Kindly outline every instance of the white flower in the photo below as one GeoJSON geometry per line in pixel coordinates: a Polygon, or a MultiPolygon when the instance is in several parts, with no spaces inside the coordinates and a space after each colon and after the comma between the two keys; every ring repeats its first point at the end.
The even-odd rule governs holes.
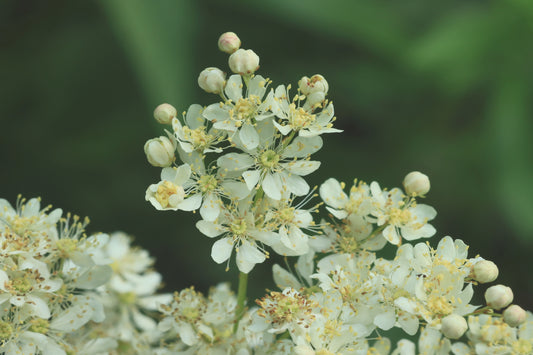
{"type": "Polygon", "coordinates": [[[514,355],[524,355],[533,353],[533,316],[531,312],[527,312],[526,321],[517,328],[512,328],[500,318],[492,317],[488,315],[470,316],[468,319],[469,330],[467,334],[470,341],[473,345],[476,354],[487,355],[497,354],[514,355]]]}
{"type": "Polygon", "coordinates": [[[208,120],[213,122],[213,127],[217,129],[227,131],[231,136],[238,135],[246,149],[254,149],[259,143],[259,136],[255,126],[258,122],[273,116],[269,111],[270,107],[270,99],[262,100],[267,88],[268,80],[260,76],[255,76],[249,81],[245,95],[243,92],[243,86],[241,76],[237,75],[232,75],[228,80],[225,89],[225,93],[229,99],[224,103],[216,103],[209,106],[203,111],[203,116],[208,120]]]}
{"type": "Polygon", "coordinates": [[[256,227],[254,215],[248,210],[249,202],[245,201],[235,207],[231,206],[224,210],[218,220],[214,222],[203,220],[196,222],[197,228],[205,235],[211,238],[222,236],[222,238],[216,241],[213,245],[211,255],[214,261],[219,264],[228,260],[231,256],[233,249],[236,249],[236,259],[239,270],[244,273],[249,273],[257,263],[262,263],[266,258],[266,253],[262,247],[258,245],[258,242],[268,245],[274,244],[279,237],[275,232],[261,230],[256,227]]]}
{"type": "Polygon", "coordinates": [[[184,152],[189,153],[196,151],[203,153],[215,152],[219,153],[223,150],[215,146],[217,144],[225,139],[225,132],[212,127],[208,128],[207,123],[203,115],[204,108],[196,104],[192,104],[186,112],[184,119],[185,123],[183,126],[177,117],[172,120],[172,126],[179,145],[184,152]]]}
{"type": "MultiPolygon", "coordinates": [[[[62,209],[55,209],[50,212],[51,206],[41,209],[40,204],[40,198],[33,198],[27,201],[19,195],[14,209],[6,199],[0,199],[0,231],[7,232],[11,231],[20,237],[27,237],[26,243],[35,243],[35,240],[52,239],[57,235],[56,226],[62,214],[62,209]]],[[[27,251],[31,250],[27,244],[27,251]]],[[[12,245],[11,248],[16,246],[12,245]]]]}
{"type": "Polygon", "coordinates": [[[271,102],[272,112],[280,119],[280,123],[274,121],[274,124],[281,134],[286,135],[293,131],[298,132],[299,136],[306,137],[311,137],[326,133],[331,133],[342,132],[342,130],[332,128],[332,123],[334,119],[334,108],[331,102],[320,112],[314,112],[315,106],[310,107],[300,106],[299,97],[294,100],[290,100],[288,91],[283,84],[276,88],[274,97],[271,102]]]}
{"type": "Polygon", "coordinates": [[[406,292],[412,296],[402,296],[395,300],[395,305],[404,311],[422,317],[430,326],[439,328],[441,318],[448,315],[453,314],[464,316],[475,310],[477,306],[469,305],[473,295],[473,289],[471,283],[464,287],[466,278],[469,274],[471,261],[466,259],[467,251],[467,246],[460,240],[453,241],[450,237],[445,237],[439,243],[437,250],[430,249],[425,243],[418,243],[414,248],[407,245],[401,247],[396,255],[402,256],[396,261],[396,266],[391,278],[396,284],[402,284],[406,292]]]}
{"type": "Polygon", "coordinates": [[[436,231],[434,227],[426,222],[433,219],[436,215],[436,211],[430,206],[422,204],[418,204],[412,199],[407,199],[400,189],[395,188],[389,191],[382,191],[377,182],[371,182],[370,188],[374,202],[374,207],[371,213],[372,219],[379,226],[384,226],[383,235],[391,244],[398,245],[402,238],[409,240],[432,237],[436,231]]]}
{"type": "MultiPolygon", "coordinates": [[[[17,268],[6,271],[0,270],[0,291],[0,305],[8,301],[14,306],[24,308],[27,314],[46,319],[50,317],[49,301],[57,290],[58,291],[63,284],[62,279],[52,276],[46,263],[33,259],[21,259],[17,268]]],[[[4,260],[2,264],[7,265],[7,260],[4,260]]]]}
{"type": "Polygon", "coordinates": [[[195,210],[200,207],[201,199],[197,197],[191,198],[186,198],[184,187],[188,182],[191,174],[191,170],[189,164],[184,164],[177,168],[173,167],[163,168],[161,174],[161,180],[159,183],[150,185],[146,192],[145,199],[151,203],[157,210],[179,210],[190,211],[195,210]]]}
{"type": "MultiPolygon", "coordinates": [[[[296,140],[286,147],[282,144],[277,145],[271,134],[268,139],[260,141],[259,145],[254,150],[247,150],[247,153],[229,153],[218,158],[217,163],[223,173],[242,175],[250,191],[260,184],[266,196],[274,200],[280,200],[283,194],[290,192],[297,196],[306,195],[309,191],[309,186],[302,176],[306,176],[319,168],[321,162],[304,159],[300,159],[304,153],[310,154],[320,149],[322,143],[320,137],[296,140]]],[[[261,133],[266,135],[267,126],[261,133]]],[[[241,143],[237,141],[237,146],[241,143]]]]}

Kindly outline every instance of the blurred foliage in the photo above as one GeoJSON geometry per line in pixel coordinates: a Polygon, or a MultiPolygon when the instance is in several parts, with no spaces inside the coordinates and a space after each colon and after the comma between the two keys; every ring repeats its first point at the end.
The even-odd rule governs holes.
{"type": "MultiPolygon", "coordinates": [[[[183,0],[179,1],[104,0],[91,2],[13,0],[0,2],[0,123],[0,195],[13,202],[19,192],[27,197],[42,196],[43,201],[92,219],[89,232],[123,230],[136,236],[137,242],[158,258],[156,266],[164,275],[170,290],[196,284],[201,291],[220,280],[236,282],[235,266],[226,274],[224,265],[216,265],[208,256],[212,241],[200,235],[194,228],[195,217],[185,213],[159,213],[143,200],[146,186],[158,180],[159,171],[145,163],[143,142],[163,132],[150,117],[157,103],[168,102],[185,111],[189,103],[211,104],[216,98],[198,89],[195,76],[206,66],[217,66],[227,71],[227,56],[216,49],[217,36],[229,29],[239,34],[245,48],[252,48],[261,56],[261,74],[268,74],[275,84],[296,83],[301,76],[321,73],[327,78],[342,134],[325,137],[325,147],[316,157],[324,162],[320,171],[310,177],[315,185],[331,175],[348,182],[356,177],[391,187],[400,185],[405,173],[417,169],[429,175],[433,184],[427,202],[437,208],[437,238],[447,235],[467,241],[473,253],[495,261],[501,268],[500,281],[514,288],[517,302],[532,310],[533,278],[524,273],[533,267],[532,249],[533,237],[533,65],[533,3],[529,0],[459,1],[438,2],[419,0],[399,2],[368,0],[248,1],[183,0]]],[[[251,274],[252,298],[261,295],[265,280],[273,288],[269,265],[261,265],[251,274]]]]}

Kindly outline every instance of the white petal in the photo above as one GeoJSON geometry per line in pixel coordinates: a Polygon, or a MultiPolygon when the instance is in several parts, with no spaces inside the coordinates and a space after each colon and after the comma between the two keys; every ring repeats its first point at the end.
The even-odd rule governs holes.
{"type": "Polygon", "coordinates": [[[400,237],[397,232],[395,227],[393,226],[387,226],[383,231],[382,233],[385,238],[392,244],[394,245],[398,245],[400,242],[400,237]]]}
{"type": "Polygon", "coordinates": [[[225,228],[221,225],[211,222],[203,220],[201,220],[196,223],[196,226],[200,232],[208,237],[213,238],[218,236],[225,232],[225,228]]]}
{"type": "Polygon", "coordinates": [[[330,207],[326,207],[326,208],[332,215],[338,219],[343,219],[347,217],[349,213],[343,210],[337,210],[330,207]]]}
{"type": "Polygon", "coordinates": [[[274,200],[280,200],[283,187],[281,180],[280,175],[276,173],[274,174],[268,173],[263,180],[262,185],[264,191],[266,195],[274,200]]]}
{"type": "Polygon", "coordinates": [[[31,309],[31,313],[36,316],[44,319],[48,319],[51,315],[50,311],[46,302],[40,298],[29,295],[30,296],[26,296],[26,306],[31,309]]]}
{"type": "Polygon", "coordinates": [[[308,193],[310,188],[306,181],[301,177],[297,175],[291,175],[287,177],[286,183],[287,189],[294,194],[298,196],[302,196],[307,194],[308,193]]]}
{"type": "Polygon", "coordinates": [[[52,329],[69,332],[74,331],[78,329],[82,326],[89,321],[92,316],[92,309],[86,304],[76,304],[71,307],[67,309],[53,319],[50,325],[52,329]]]}
{"type": "Polygon", "coordinates": [[[229,172],[236,171],[245,170],[254,165],[254,160],[251,156],[247,154],[230,153],[225,155],[218,158],[217,160],[217,164],[220,168],[229,172]]]}
{"type": "Polygon", "coordinates": [[[217,196],[213,193],[208,193],[205,197],[204,201],[200,210],[200,214],[204,220],[209,221],[215,221],[218,216],[219,216],[220,212],[220,201],[217,196]]]}
{"type": "Polygon", "coordinates": [[[221,184],[223,188],[225,193],[231,198],[237,198],[238,200],[242,200],[250,194],[250,190],[247,188],[246,184],[242,182],[226,181],[221,184]]]}
{"type": "Polygon", "coordinates": [[[315,171],[319,168],[321,163],[318,161],[299,160],[286,163],[280,164],[291,173],[302,176],[305,176],[315,171]]]}
{"type": "Polygon", "coordinates": [[[314,153],[322,148],[323,143],[322,138],[318,136],[309,138],[297,136],[292,142],[282,153],[282,157],[294,158],[292,157],[302,158],[314,153]]]}
{"type": "Polygon", "coordinates": [[[192,325],[184,322],[180,322],[179,325],[178,330],[179,336],[183,342],[184,343],[190,346],[196,344],[198,341],[198,337],[196,333],[192,327],[192,325]]]}
{"type": "Polygon", "coordinates": [[[172,182],[177,185],[183,186],[185,183],[189,178],[191,174],[191,169],[189,165],[187,164],[183,164],[176,169],[176,173],[175,178],[172,182]]]}
{"type": "Polygon", "coordinates": [[[219,103],[209,105],[203,112],[203,115],[207,120],[212,121],[221,122],[225,121],[230,120],[230,116],[228,111],[225,108],[221,107],[219,103]]]}
{"type": "Polygon", "coordinates": [[[273,121],[273,124],[278,130],[282,135],[286,136],[292,129],[289,125],[285,125],[283,126],[279,124],[275,121],[273,121]]]}
{"type": "Polygon", "coordinates": [[[76,279],[75,286],[79,288],[86,289],[93,289],[106,283],[110,278],[112,274],[112,268],[106,265],[98,265],[84,272],[78,277],[76,279]]]}
{"type": "Polygon", "coordinates": [[[249,243],[243,243],[238,249],[237,253],[237,257],[236,259],[239,270],[244,273],[249,273],[253,269],[254,265],[258,263],[262,263],[266,258],[262,252],[257,249],[257,247],[249,243]]]}
{"type": "Polygon", "coordinates": [[[201,204],[202,200],[202,194],[198,193],[187,198],[177,205],[178,209],[185,211],[193,211],[199,208],[201,204]]]}
{"type": "Polygon", "coordinates": [[[277,264],[274,264],[273,269],[273,277],[277,287],[281,289],[286,289],[284,288],[290,287],[297,290],[302,286],[295,276],[277,264]]]}
{"type": "Polygon", "coordinates": [[[396,322],[396,317],[395,312],[393,308],[388,308],[385,312],[378,315],[374,318],[374,324],[378,327],[384,330],[388,330],[392,328],[396,322]]]}
{"type": "MultiPolygon", "coordinates": [[[[348,196],[344,192],[339,182],[335,178],[331,178],[327,180],[320,186],[319,191],[320,196],[324,202],[328,205],[333,207],[337,209],[343,209],[348,201],[348,196]]],[[[341,219],[346,217],[342,217],[341,219]]]]}
{"type": "Polygon", "coordinates": [[[204,125],[204,121],[205,121],[202,115],[203,107],[200,105],[196,104],[192,104],[188,109],[186,114],[186,118],[187,126],[192,129],[195,129],[200,127],[204,125]]]}
{"type": "Polygon", "coordinates": [[[224,262],[230,258],[233,248],[233,243],[230,237],[220,239],[213,244],[211,252],[211,256],[214,261],[219,264],[224,262]]]}
{"type": "Polygon", "coordinates": [[[235,103],[237,102],[239,98],[242,98],[242,86],[243,88],[242,80],[240,75],[232,75],[227,81],[225,89],[225,92],[229,99],[230,99],[235,103]]]}
{"type": "Polygon", "coordinates": [[[260,75],[255,75],[250,81],[248,85],[248,96],[253,96],[251,95],[257,96],[262,99],[265,93],[266,89],[266,85],[267,83],[265,79],[260,75]]]}
{"type": "Polygon", "coordinates": [[[251,124],[245,123],[241,128],[239,131],[239,137],[245,149],[249,150],[253,149],[257,147],[259,143],[259,136],[255,129],[251,124]]]}
{"type": "Polygon", "coordinates": [[[260,178],[261,174],[259,170],[248,170],[242,174],[247,186],[250,191],[255,188],[260,178]]]}

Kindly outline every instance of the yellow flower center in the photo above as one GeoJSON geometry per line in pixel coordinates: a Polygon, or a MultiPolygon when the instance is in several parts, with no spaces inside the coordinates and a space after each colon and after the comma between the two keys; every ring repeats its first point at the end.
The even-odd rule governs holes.
{"type": "Polygon", "coordinates": [[[10,323],[2,321],[0,321],[0,341],[4,342],[5,341],[9,339],[13,333],[13,328],[10,323]]]}
{"type": "Polygon", "coordinates": [[[137,298],[136,294],[133,292],[125,292],[127,293],[123,293],[119,294],[119,299],[121,303],[129,305],[135,304],[135,302],[137,298]]]}
{"type": "Polygon", "coordinates": [[[19,277],[14,279],[9,282],[10,283],[8,287],[7,288],[14,294],[20,295],[24,295],[31,291],[33,287],[31,282],[27,274],[23,275],[25,276],[19,277]]]}
{"type": "Polygon", "coordinates": [[[48,332],[50,324],[48,320],[38,318],[36,319],[32,319],[30,322],[31,326],[30,327],[30,331],[38,333],[45,334],[48,332]]]}
{"type": "Polygon", "coordinates": [[[295,104],[293,103],[289,105],[290,110],[289,117],[289,121],[290,125],[293,129],[298,130],[308,127],[313,124],[316,120],[316,116],[307,112],[301,107],[297,108],[295,104]]]}
{"type": "Polygon", "coordinates": [[[442,316],[447,315],[452,313],[454,308],[450,302],[443,296],[433,295],[431,295],[428,299],[427,305],[433,314],[444,315],[442,316]]]}
{"type": "Polygon", "coordinates": [[[216,179],[215,176],[209,175],[203,175],[198,181],[199,188],[202,193],[206,193],[215,190],[218,184],[216,179]]]}
{"type": "Polygon", "coordinates": [[[288,224],[292,223],[295,217],[294,207],[288,207],[278,211],[278,218],[280,223],[283,224],[288,224]]]}
{"type": "Polygon", "coordinates": [[[195,129],[191,129],[185,125],[183,128],[183,132],[186,140],[190,142],[194,146],[195,150],[203,150],[207,148],[216,138],[212,135],[206,133],[206,127],[202,126],[195,129]]]}
{"type": "Polygon", "coordinates": [[[280,157],[275,151],[271,150],[266,150],[260,155],[259,160],[260,164],[265,168],[270,169],[274,168],[278,164],[280,157]]]}
{"type": "Polygon", "coordinates": [[[234,221],[230,226],[230,230],[234,235],[239,236],[245,234],[245,233],[247,229],[246,222],[243,220],[245,219],[241,219],[234,221]]]}
{"type": "Polygon", "coordinates": [[[178,194],[178,189],[179,187],[182,191],[183,189],[182,188],[170,182],[165,180],[158,186],[157,191],[155,194],[155,199],[158,201],[162,208],[165,208],[169,206],[169,197],[175,194],[178,194]]]}
{"type": "Polygon", "coordinates": [[[235,103],[234,108],[230,110],[230,114],[233,120],[237,121],[238,125],[242,124],[243,121],[247,121],[251,119],[256,115],[257,109],[261,102],[260,98],[255,95],[251,95],[247,98],[241,98],[235,103]]]}
{"type": "Polygon", "coordinates": [[[411,215],[410,211],[406,209],[392,208],[389,211],[389,223],[392,225],[401,225],[406,224],[410,221],[411,217],[411,215]]]}
{"type": "Polygon", "coordinates": [[[56,245],[62,257],[67,257],[71,255],[77,250],[78,242],[78,240],[69,238],[65,238],[63,239],[57,240],[56,245]]]}
{"type": "Polygon", "coordinates": [[[533,345],[531,340],[524,339],[520,339],[512,344],[513,353],[518,354],[529,354],[533,353],[533,345]]]}

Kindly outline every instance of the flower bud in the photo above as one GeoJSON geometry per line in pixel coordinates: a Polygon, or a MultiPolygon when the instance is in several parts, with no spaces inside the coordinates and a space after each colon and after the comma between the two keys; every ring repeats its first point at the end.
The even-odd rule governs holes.
{"type": "Polygon", "coordinates": [[[305,76],[300,79],[299,83],[299,88],[302,94],[306,95],[306,96],[316,92],[320,92],[326,95],[329,89],[329,86],[325,78],[322,75],[316,74],[309,78],[305,76]]]}
{"type": "Polygon", "coordinates": [[[177,116],[177,110],[171,105],[167,103],[163,103],[156,107],[154,111],[154,117],[156,121],[162,124],[169,124],[171,123],[173,118],[177,116]]]}
{"type": "Polygon", "coordinates": [[[503,318],[505,322],[506,323],[510,326],[512,327],[516,327],[525,322],[527,316],[526,311],[519,306],[517,305],[510,305],[503,313],[503,318]]]}
{"type": "Polygon", "coordinates": [[[233,32],[226,32],[219,37],[218,44],[218,48],[222,51],[226,53],[231,54],[238,50],[240,48],[241,42],[238,36],[233,32]]]}
{"type": "Polygon", "coordinates": [[[419,196],[423,196],[430,191],[430,182],[428,177],[424,174],[417,171],[413,171],[406,175],[403,182],[404,187],[407,194],[411,195],[415,194],[419,196]]]}
{"type": "Polygon", "coordinates": [[[225,73],[217,68],[211,67],[203,70],[200,74],[198,78],[198,83],[201,88],[208,93],[219,94],[223,91],[225,83],[225,73]]]}
{"type": "Polygon", "coordinates": [[[459,315],[455,314],[451,314],[441,319],[441,331],[443,335],[450,339],[458,339],[465,333],[468,328],[467,322],[466,322],[465,318],[459,315]]]}
{"type": "Polygon", "coordinates": [[[487,260],[481,260],[473,265],[471,269],[471,275],[474,280],[480,283],[484,283],[493,282],[497,277],[499,273],[498,268],[494,262],[487,260]]]}
{"type": "Polygon", "coordinates": [[[171,165],[174,160],[174,153],[175,149],[174,145],[169,138],[164,136],[160,136],[160,137],[148,140],[145,144],[144,149],[148,162],[152,165],[158,167],[167,167],[171,165]]]}
{"type": "Polygon", "coordinates": [[[241,75],[250,74],[254,73],[259,67],[259,57],[251,50],[238,49],[237,51],[232,54],[229,58],[229,65],[232,71],[241,75]]]}
{"type": "Polygon", "coordinates": [[[504,308],[510,304],[513,300],[513,294],[512,289],[508,287],[503,285],[496,285],[488,288],[485,293],[485,299],[488,306],[497,310],[504,308]]]}

